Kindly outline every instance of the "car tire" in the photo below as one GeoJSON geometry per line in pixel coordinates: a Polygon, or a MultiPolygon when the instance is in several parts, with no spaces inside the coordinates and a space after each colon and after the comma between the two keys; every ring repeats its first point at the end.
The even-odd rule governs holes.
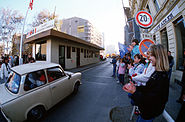
{"type": "Polygon", "coordinates": [[[41,117],[42,119],[45,113],[45,111],[44,107],[38,106],[40,107],[36,107],[30,110],[28,114],[28,121],[37,121],[41,119],[41,117]]]}
{"type": "Polygon", "coordinates": [[[76,82],[74,87],[73,94],[76,95],[78,91],[80,84],[79,82],[76,82]]]}

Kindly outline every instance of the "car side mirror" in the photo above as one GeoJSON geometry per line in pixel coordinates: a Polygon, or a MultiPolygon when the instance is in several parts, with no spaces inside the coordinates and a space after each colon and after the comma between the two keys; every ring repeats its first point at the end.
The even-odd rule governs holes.
{"type": "Polygon", "coordinates": [[[68,74],[68,79],[71,79],[71,74],[68,74]]]}

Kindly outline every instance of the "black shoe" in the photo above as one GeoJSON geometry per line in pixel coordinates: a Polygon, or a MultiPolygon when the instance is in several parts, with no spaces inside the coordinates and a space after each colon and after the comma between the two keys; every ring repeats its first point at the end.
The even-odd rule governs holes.
{"type": "Polygon", "coordinates": [[[175,101],[182,104],[183,102],[183,100],[178,99],[178,100],[175,101]]]}

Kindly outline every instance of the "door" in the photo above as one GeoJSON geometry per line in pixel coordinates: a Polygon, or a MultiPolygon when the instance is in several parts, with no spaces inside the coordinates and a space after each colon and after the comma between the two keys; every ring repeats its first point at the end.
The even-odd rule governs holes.
{"type": "Polygon", "coordinates": [[[70,86],[71,88],[71,83],[70,81],[63,71],[58,67],[54,67],[54,68],[47,69],[47,76],[50,88],[52,99],[52,104],[54,105],[70,94],[71,89],[70,86]]]}
{"type": "Polygon", "coordinates": [[[80,67],[80,48],[77,48],[77,58],[76,56],[77,60],[76,58],[77,63],[76,61],[77,67],[80,67]]]}
{"type": "Polygon", "coordinates": [[[59,46],[59,64],[63,67],[61,68],[65,69],[65,46],[59,46]]]}

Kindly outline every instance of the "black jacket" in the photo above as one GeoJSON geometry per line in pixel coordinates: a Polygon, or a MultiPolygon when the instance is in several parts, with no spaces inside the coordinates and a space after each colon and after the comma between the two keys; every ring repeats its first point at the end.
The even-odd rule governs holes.
{"type": "Polygon", "coordinates": [[[142,118],[147,120],[148,119],[152,119],[150,118],[156,117],[162,113],[165,107],[166,102],[168,101],[169,89],[169,82],[167,72],[157,71],[155,71],[150,77],[147,83],[146,82],[146,86],[139,86],[136,88],[136,92],[133,94],[131,98],[132,98],[137,106],[138,106],[141,113],[142,118]]]}

